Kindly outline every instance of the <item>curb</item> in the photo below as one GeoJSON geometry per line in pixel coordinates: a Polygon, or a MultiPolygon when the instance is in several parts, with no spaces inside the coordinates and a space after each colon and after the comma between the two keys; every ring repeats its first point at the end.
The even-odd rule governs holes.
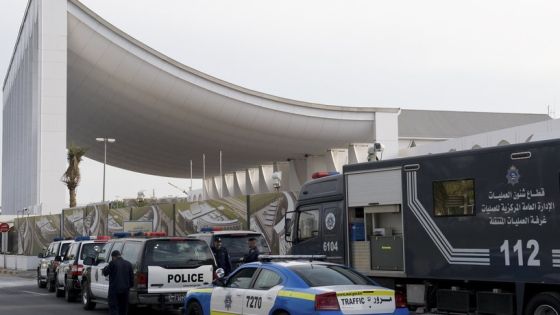
{"type": "Polygon", "coordinates": [[[0,269],[0,274],[6,274],[13,275],[17,275],[17,271],[12,269],[0,269]]]}

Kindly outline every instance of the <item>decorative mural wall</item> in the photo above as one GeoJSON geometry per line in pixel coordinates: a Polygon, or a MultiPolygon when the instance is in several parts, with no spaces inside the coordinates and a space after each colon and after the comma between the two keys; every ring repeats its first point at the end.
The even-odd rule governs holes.
{"type": "MultiPolygon", "coordinates": [[[[188,202],[184,200],[166,201],[161,203],[157,202],[140,206],[126,206],[113,203],[93,204],[83,207],[64,209],[60,215],[32,216],[15,219],[16,234],[18,241],[18,253],[24,255],[36,255],[49,245],[56,237],[71,238],[86,235],[92,236],[111,235],[116,232],[129,231],[162,231],[171,236],[184,236],[198,232],[203,228],[210,227],[216,227],[225,230],[239,230],[247,228],[247,196],[188,202]]],[[[281,192],[255,195],[249,195],[250,213],[250,229],[264,234],[274,253],[287,254],[288,244],[283,240],[284,228],[284,218],[287,212],[294,209],[295,201],[295,194],[290,192],[281,192]]]]}

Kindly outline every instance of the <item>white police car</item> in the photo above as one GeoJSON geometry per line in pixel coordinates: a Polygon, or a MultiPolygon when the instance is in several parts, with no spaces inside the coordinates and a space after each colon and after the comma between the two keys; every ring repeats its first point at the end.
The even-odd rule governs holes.
{"type": "Polygon", "coordinates": [[[272,261],[271,258],[278,259],[284,257],[292,260],[295,256],[261,256],[261,262],[245,264],[240,267],[228,277],[213,287],[204,287],[193,289],[187,293],[185,301],[185,315],[220,314],[272,314],[276,315],[297,314],[390,314],[407,315],[409,310],[400,302],[402,298],[395,295],[395,291],[381,287],[368,278],[351,269],[341,265],[318,261],[294,260],[272,261]]]}

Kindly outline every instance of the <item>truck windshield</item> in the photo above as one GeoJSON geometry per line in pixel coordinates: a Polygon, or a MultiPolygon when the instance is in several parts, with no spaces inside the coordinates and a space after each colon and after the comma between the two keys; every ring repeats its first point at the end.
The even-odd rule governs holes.
{"type": "Polygon", "coordinates": [[[146,245],[144,261],[144,266],[158,266],[166,268],[192,268],[204,265],[214,265],[214,260],[209,246],[203,240],[188,239],[181,239],[177,240],[173,239],[165,239],[161,240],[151,240],[146,242],[146,245]]]}
{"type": "Polygon", "coordinates": [[[234,234],[227,235],[216,235],[213,237],[221,237],[223,245],[227,250],[230,255],[237,256],[242,256],[248,253],[249,248],[248,245],[248,238],[255,238],[257,241],[257,245],[259,252],[263,253],[269,253],[270,250],[264,237],[260,234],[242,234],[238,235],[234,234]]]}
{"type": "Polygon", "coordinates": [[[341,266],[333,265],[306,264],[304,265],[300,265],[288,267],[301,278],[311,287],[313,287],[343,285],[376,285],[366,277],[350,269],[341,266]]]}

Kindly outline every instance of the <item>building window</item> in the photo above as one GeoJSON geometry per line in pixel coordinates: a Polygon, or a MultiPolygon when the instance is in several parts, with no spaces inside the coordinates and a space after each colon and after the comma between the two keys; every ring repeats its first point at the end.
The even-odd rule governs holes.
{"type": "Polygon", "coordinates": [[[435,216],[461,216],[474,215],[475,194],[474,191],[474,179],[464,179],[462,180],[440,181],[433,183],[434,211],[435,216]]]}

